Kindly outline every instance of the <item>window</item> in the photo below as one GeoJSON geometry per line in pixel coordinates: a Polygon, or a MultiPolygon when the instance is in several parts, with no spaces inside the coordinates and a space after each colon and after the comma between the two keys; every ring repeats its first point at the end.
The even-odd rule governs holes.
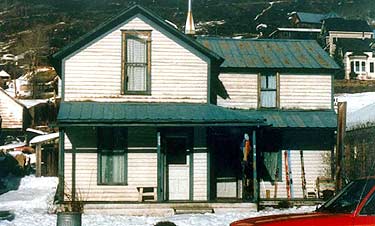
{"type": "Polygon", "coordinates": [[[146,95],[150,94],[151,90],[151,82],[150,78],[151,70],[150,60],[151,56],[151,31],[135,31],[123,31],[123,43],[122,52],[123,50],[122,77],[123,83],[122,94],[141,94],[146,95]]]}
{"type": "Polygon", "coordinates": [[[360,72],[360,62],[359,61],[355,61],[355,72],[360,72]]]}
{"type": "Polygon", "coordinates": [[[259,107],[262,108],[276,108],[277,106],[277,76],[274,74],[261,74],[260,77],[260,94],[259,107]]]}
{"type": "Polygon", "coordinates": [[[109,128],[103,127],[98,129],[98,184],[107,185],[125,185],[127,182],[127,155],[126,151],[127,137],[127,130],[124,128],[109,128]]]}
{"type": "Polygon", "coordinates": [[[360,213],[360,215],[375,215],[375,193],[373,193],[370,197],[366,202],[366,203],[362,209],[360,213]]]}
{"type": "Polygon", "coordinates": [[[370,73],[374,73],[374,62],[370,62],[370,73]]]}
{"type": "Polygon", "coordinates": [[[361,68],[362,72],[365,72],[366,71],[366,67],[364,66],[366,66],[364,61],[362,61],[361,64],[361,68]]]}

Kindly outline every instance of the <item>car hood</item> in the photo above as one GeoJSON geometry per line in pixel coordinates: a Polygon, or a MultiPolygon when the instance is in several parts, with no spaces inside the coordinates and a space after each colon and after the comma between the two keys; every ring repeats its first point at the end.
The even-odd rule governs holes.
{"type": "Polygon", "coordinates": [[[272,226],[278,226],[285,225],[292,226],[296,225],[300,226],[303,225],[308,226],[317,225],[315,226],[324,225],[338,225],[336,224],[342,222],[344,223],[339,225],[351,225],[351,214],[337,214],[327,213],[311,212],[313,213],[291,214],[275,215],[259,217],[254,218],[250,218],[238,221],[232,223],[231,226],[249,226],[253,225],[272,226]]]}

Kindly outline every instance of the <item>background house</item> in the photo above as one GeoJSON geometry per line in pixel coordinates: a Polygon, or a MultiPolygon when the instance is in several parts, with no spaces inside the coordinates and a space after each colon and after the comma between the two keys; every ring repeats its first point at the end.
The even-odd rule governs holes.
{"type": "Polygon", "coordinates": [[[332,12],[333,13],[324,14],[305,12],[293,12],[289,14],[289,19],[291,23],[292,27],[303,28],[313,28],[320,29],[322,24],[322,21],[329,18],[337,18],[338,16],[337,14],[332,12]]]}
{"type": "Polygon", "coordinates": [[[322,30],[322,35],[324,47],[329,53],[332,57],[336,50],[336,44],[339,39],[373,39],[374,37],[372,30],[366,21],[362,20],[352,20],[341,18],[328,18],[323,21],[322,30]]]}

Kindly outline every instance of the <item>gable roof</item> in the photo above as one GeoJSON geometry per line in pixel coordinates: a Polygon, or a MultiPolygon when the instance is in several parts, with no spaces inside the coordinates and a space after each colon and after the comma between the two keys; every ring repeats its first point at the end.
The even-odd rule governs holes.
{"type": "Polygon", "coordinates": [[[131,7],[120,14],[110,19],[106,22],[100,25],[96,28],[62,49],[58,53],[53,54],[52,58],[52,62],[58,74],[61,75],[62,60],[66,57],[72,54],[89,43],[93,41],[110,30],[121,24],[127,20],[139,14],[145,17],[151,21],[164,29],[183,42],[190,46],[210,59],[221,62],[224,60],[216,54],[208,49],[207,49],[197,42],[192,38],[186,35],[172,26],[161,18],[148,10],[138,5],[134,5],[136,6],[131,7]]]}
{"type": "Polygon", "coordinates": [[[329,31],[339,31],[358,32],[372,32],[372,30],[366,21],[357,19],[355,20],[349,20],[342,18],[327,18],[329,19],[325,19],[323,23],[326,30],[329,31]]]}
{"type": "Polygon", "coordinates": [[[244,39],[216,38],[202,37],[197,39],[205,46],[224,58],[225,60],[220,67],[230,69],[238,68],[249,69],[322,69],[335,70],[340,68],[329,55],[320,47],[316,41],[312,40],[270,39],[244,39]]]}

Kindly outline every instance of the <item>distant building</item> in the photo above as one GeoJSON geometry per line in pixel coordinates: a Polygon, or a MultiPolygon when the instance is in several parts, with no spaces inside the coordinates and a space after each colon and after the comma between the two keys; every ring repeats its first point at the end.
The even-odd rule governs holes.
{"type": "Polygon", "coordinates": [[[334,55],[336,48],[336,44],[339,39],[373,39],[374,35],[373,31],[365,20],[349,20],[341,18],[328,18],[323,21],[322,30],[322,35],[325,48],[329,53],[332,57],[334,55]]]}
{"type": "Polygon", "coordinates": [[[328,18],[335,18],[339,16],[335,13],[323,14],[314,13],[300,12],[291,12],[290,15],[289,20],[290,18],[293,27],[304,28],[317,28],[321,29],[322,21],[328,18]]]}
{"type": "Polygon", "coordinates": [[[318,40],[320,36],[321,29],[319,28],[278,28],[268,36],[271,38],[278,39],[303,39],[318,40]]]}
{"type": "Polygon", "coordinates": [[[339,39],[336,44],[336,54],[343,59],[343,62],[345,74],[345,79],[355,78],[363,80],[370,79],[375,79],[375,56],[371,47],[374,40],[370,39],[339,39]]]}

